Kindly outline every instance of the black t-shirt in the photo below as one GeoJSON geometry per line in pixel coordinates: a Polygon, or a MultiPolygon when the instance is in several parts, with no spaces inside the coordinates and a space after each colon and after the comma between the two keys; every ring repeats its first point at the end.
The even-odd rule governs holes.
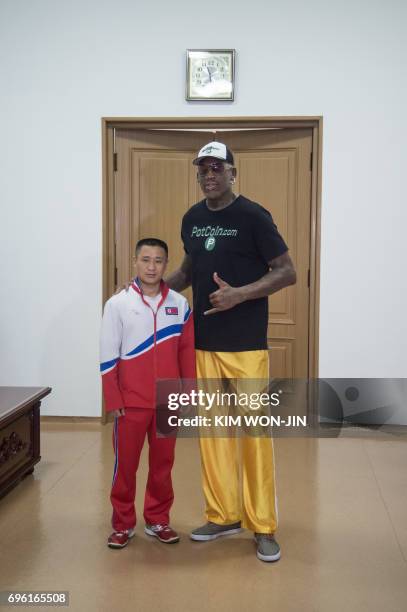
{"type": "Polygon", "coordinates": [[[192,206],[183,217],[181,233],[185,251],[190,255],[192,262],[192,279],[196,348],[209,351],[226,351],[231,352],[263,349],[267,348],[268,303],[266,298],[245,301],[228,310],[205,316],[203,312],[212,308],[208,295],[219,288],[213,279],[213,273],[217,272],[221,279],[236,287],[245,285],[258,280],[269,271],[268,262],[286,252],[288,248],[278,231],[269,212],[261,206],[239,195],[234,202],[225,208],[215,211],[208,209],[205,199],[192,206]]]}

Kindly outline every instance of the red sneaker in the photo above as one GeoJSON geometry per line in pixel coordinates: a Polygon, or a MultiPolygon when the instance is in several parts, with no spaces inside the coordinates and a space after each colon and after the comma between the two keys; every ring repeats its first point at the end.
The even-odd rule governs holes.
{"type": "Polygon", "coordinates": [[[133,528],[128,530],[120,531],[114,531],[109,537],[107,543],[110,548],[122,548],[126,546],[131,538],[136,534],[133,528]]]}
{"type": "Polygon", "coordinates": [[[145,529],[144,528],[145,533],[151,536],[156,537],[163,543],[174,543],[179,541],[179,536],[169,525],[165,524],[158,524],[154,525],[146,524],[145,529]]]}

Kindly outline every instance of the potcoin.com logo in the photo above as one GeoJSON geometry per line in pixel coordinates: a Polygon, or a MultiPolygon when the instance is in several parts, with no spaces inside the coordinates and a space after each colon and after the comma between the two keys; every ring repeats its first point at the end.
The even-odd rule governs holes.
{"type": "Polygon", "coordinates": [[[216,241],[214,237],[208,237],[205,242],[205,246],[206,250],[210,251],[214,249],[216,241]]]}

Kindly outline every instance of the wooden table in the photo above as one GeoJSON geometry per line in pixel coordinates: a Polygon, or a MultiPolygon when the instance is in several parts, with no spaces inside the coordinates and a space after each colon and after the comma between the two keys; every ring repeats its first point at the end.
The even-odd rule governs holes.
{"type": "Polygon", "coordinates": [[[51,388],[47,387],[0,387],[0,498],[25,476],[33,472],[35,464],[40,461],[40,408],[41,400],[51,392],[51,388]]]}

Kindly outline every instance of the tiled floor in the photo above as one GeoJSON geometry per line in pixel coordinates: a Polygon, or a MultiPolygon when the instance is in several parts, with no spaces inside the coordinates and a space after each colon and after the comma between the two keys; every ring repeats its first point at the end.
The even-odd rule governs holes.
{"type": "MultiPolygon", "coordinates": [[[[113,463],[110,424],[104,427],[95,423],[47,423],[42,424],[42,458],[35,471],[0,501],[0,590],[70,590],[70,611],[173,611],[186,612],[223,610],[256,612],[260,610],[334,612],[406,612],[407,605],[407,438],[371,436],[333,439],[279,439],[275,440],[280,523],[278,538],[282,548],[282,560],[275,564],[265,564],[256,559],[252,535],[248,532],[209,543],[191,542],[188,537],[189,530],[203,522],[203,501],[200,485],[200,468],[197,440],[179,439],[174,474],[175,501],[172,514],[172,524],[182,535],[181,543],[167,546],[144,535],[142,517],[135,537],[125,550],[109,550],[105,540],[110,531],[110,511],[109,492],[113,463]]],[[[138,480],[137,506],[141,510],[146,476],[146,456],[144,452],[138,480]]]]}

